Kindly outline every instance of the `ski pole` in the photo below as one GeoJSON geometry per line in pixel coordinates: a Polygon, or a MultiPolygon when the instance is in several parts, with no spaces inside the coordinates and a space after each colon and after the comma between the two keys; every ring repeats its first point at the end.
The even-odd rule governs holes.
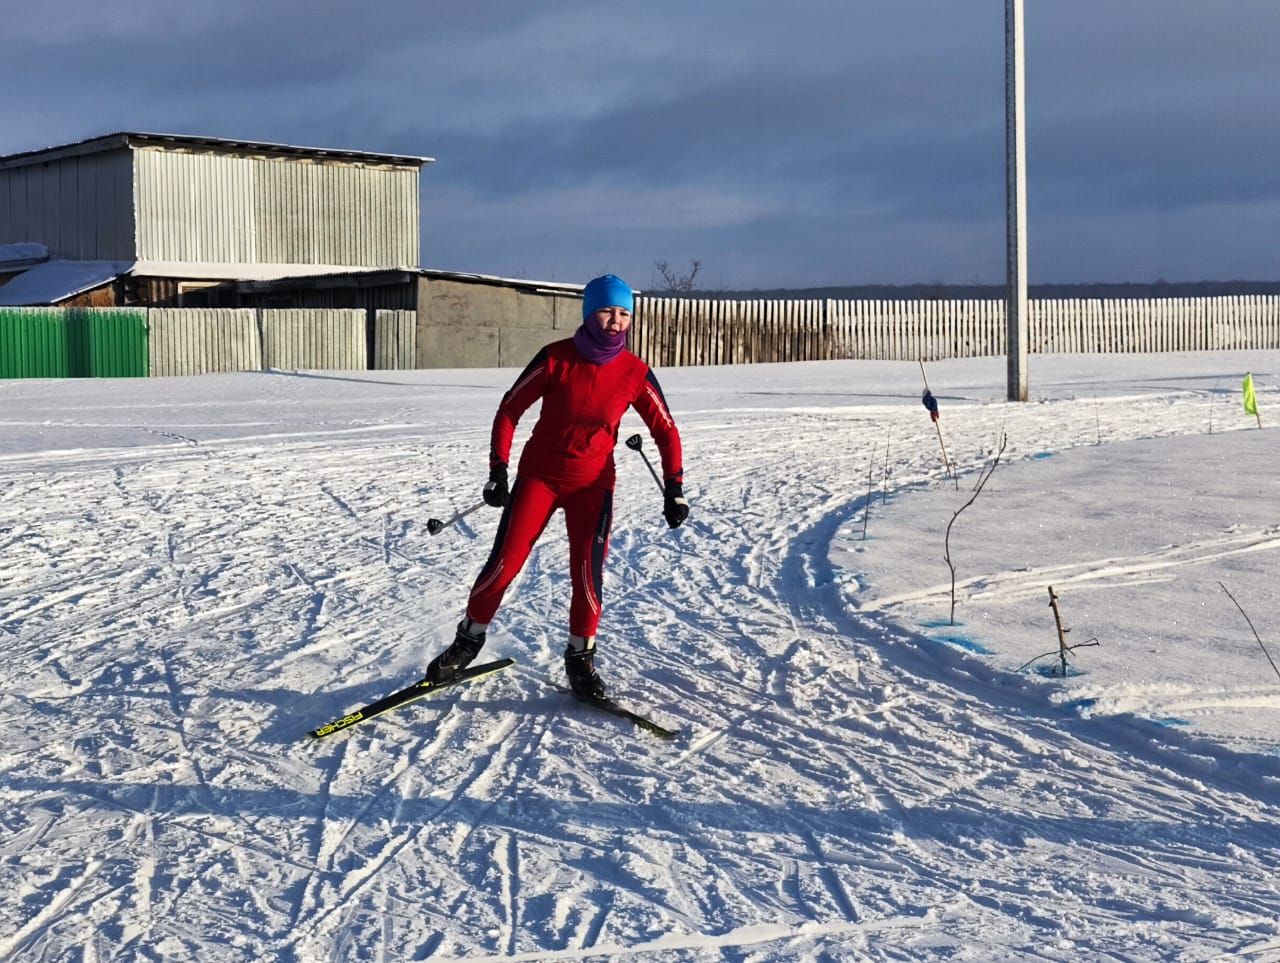
{"type": "Polygon", "coordinates": [[[650,472],[658,486],[659,490],[663,492],[665,497],[665,488],[662,481],[642,449],[642,439],[641,435],[637,433],[627,438],[625,443],[627,447],[639,453],[643,459],[650,472]]]}
{"type": "Polygon", "coordinates": [[[487,504],[482,500],[460,512],[459,512],[449,519],[442,521],[436,518],[429,518],[427,522],[427,531],[433,536],[445,528],[451,526],[466,516],[487,504]]]}
{"type": "MultiPolygon", "coordinates": [[[[627,438],[625,443],[627,447],[639,453],[644,460],[659,489],[665,498],[665,487],[661,479],[642,449],[642,436],[637,433],[627,438]]],[[[709,530],[690,521],[685,523],[690,527],[709,534],[709,530]]],[[[694,557],[703,557],[694,552],[694,557]]]]}

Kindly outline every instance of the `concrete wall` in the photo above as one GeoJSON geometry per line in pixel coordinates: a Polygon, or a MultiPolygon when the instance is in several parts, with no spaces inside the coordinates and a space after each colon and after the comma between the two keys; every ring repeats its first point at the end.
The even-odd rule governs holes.
{"type": "Polygon", "coordinates": [[[581,297],[548,291],[434,278],[420,281],[416,362],[421,368],[498,367],[523,367],[544,344],[570,337],[581,322],[581,297]]]}

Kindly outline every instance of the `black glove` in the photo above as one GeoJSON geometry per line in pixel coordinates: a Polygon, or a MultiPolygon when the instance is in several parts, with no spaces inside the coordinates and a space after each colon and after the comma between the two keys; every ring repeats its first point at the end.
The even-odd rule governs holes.
{"type": "Polygon", "coordinates": [[[682,483],[670,478],[665,484],[663,516],[672,530],[678,527],[687,519],[689,512],[689,505],[683,494],[682,483]]]}
{"type": "Polygon", "coordinates": [[[483,489],[483,500],[487,505],[500,508],[505,507],[509,499],[509,491],[507,475],[507,467],[504,463],[491,467],[489,478],[483,489]]]}

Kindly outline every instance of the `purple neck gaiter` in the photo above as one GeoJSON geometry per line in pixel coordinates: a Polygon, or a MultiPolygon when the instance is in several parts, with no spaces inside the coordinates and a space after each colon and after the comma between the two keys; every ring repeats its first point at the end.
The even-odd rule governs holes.
{"type": "Polygon", "coordinates": [[[584,359],[593,364],[604,364],[614,359],[625,347],[626,333],[611,335],[602,330],[592,314],[583,323],[574,334],[573,339],[576,350],[584,359]]]}

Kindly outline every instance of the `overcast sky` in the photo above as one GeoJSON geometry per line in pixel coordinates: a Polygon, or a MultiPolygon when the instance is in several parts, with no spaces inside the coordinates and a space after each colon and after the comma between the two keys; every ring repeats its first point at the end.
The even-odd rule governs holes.
{"type": "MultiPolygon", "coordinates": [[[[436,157],[422,174],[423,264],[432,268],[570,282],[612,270],[639,287],[654,287],[658,259],[680,268],[701,260],[700,287],[757,288],[876,283],[1001,283],[1004,278],[1004,0],[758,0],[613,2],[609,0],[374,0],[366,5],[324,0],[54,0],[6,7],[0,38],[6,92],[0,103],[0,155],[122,130],[187,134],[436,157]]],[[[1280,5],[1275,0],[1026,0],[1030,282],[1280,280],[1280,5]]]]}

